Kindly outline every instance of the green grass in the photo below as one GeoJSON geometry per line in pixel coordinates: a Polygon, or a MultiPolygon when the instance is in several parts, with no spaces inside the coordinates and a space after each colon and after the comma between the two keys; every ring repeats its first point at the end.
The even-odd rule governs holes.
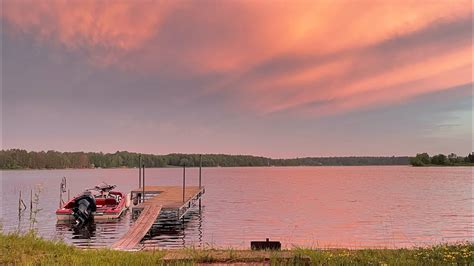
{"type": "Polygon", "coordinates": [[[31,233],[24,235],[0,233],[0,265],[10,264],[19,265],[164,265],[190,265],[200,262],[260,262],[265,261],[275,265],[421,265],[474,265],[474,243],[465,243],[445,245],[439,245],[427,248],[401,249],[373,249],[353,250],[341,249],[319,250],[303,249],[297,248],[292,250],[276,251],[258,251],[223,249],[225,250],[207,249],[203,250],[186,248],[181,250],[159,251],[140,251],[136,252],[116,251],[106,249],[84,250],[70,246],[60,242],[44,240],[31,233]]]}
{"type": "Polygon", "coordinates": [[[351,265],[355,264],[360,265],[417,265],[421,264],[430,265],[474,265],[474,245],[471,243],[460,243],[458,244],[452,244],[438,245],[427,248],[399,249],[373,249],[351,250],[344,249],[338,250],[314,251],[316,250],[298,249],[293,251],[302,256],[308,256],[313,264],[336,265],[351,265]]]}
{"type": "Polygon", "coordinates": [[[0,234],[0,265],[8,264],[23,265],[151,265],[162,264],[162,259],[165,253],[160,251],[158,252],[131,252],[115,251],[107,249],[83,250],[67,245],[63,243],[44,240],[31,233],[21,236],[17,234],[0,234]]]}

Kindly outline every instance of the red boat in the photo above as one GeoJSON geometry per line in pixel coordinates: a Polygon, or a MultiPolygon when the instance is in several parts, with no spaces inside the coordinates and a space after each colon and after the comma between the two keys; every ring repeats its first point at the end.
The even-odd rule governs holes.
{"type": "Polygon", "coordinates": [[[124,193],[117,191],[111,191],[117,186],[113,185],[109,185],[105,183],[88,190],[82,194],[71,199],[61,208],[56,210],[57,221],[76,221],[77,224],[81,224],[89,220],[108,220],[120,218],[129,205],[129,201],[124,193]],[[92,194],[91,190],[99,191],[96,195],[92,194]]]}

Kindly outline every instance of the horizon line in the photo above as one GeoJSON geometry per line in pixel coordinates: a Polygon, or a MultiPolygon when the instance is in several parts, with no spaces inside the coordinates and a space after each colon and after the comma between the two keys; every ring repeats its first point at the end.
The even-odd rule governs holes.
{"type": "MultiPolygon", "coordinates": [[[[145,153],[133,151],[123,150],[118,150],[114,152],[92,151],[65,151],[50,149],[52,150],[31,150],[20,148],[9,148],[7,149],[1,149],[0,151],[22,150],[28,152],[28,153],[33,152],[39,153],[43,152],[45,153],[49,152],[70,153],[95,153],[110,154],[114,154],[122,152],[132,153],[142,155],[163,156],[176,154],[179,155],[215,155],[238,156],[247,156],[258,157],[275,160],[282,159],[290,159],[313,158],[343,158],[354,157],[358,158],[369,157],[369,158],[384,157],[388,158],[391,157],[400,157],[398,158],[407,157],[413,157],[417,154],[411,155],[336,155],[330,156],[326,155],[320,156],[307,156],[285,157],[276,157],[259,155],[249,154],[220,153],[195,153],[175,152],[159,154],[157,153],[145,153]]],[[[442,154],[446,153],[436,153],[435,155],[442,154]]],[[[455,154],[462,157],[464,155],[455,154]]],[[[419,153],[425,153],[423,152],[416,152],[419,153]]],[[[447,153],[448,154],[452,153],[447,153]]]]}

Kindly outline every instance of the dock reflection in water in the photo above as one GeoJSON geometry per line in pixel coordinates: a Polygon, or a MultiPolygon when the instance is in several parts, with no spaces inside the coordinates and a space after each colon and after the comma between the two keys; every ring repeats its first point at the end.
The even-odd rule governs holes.
{"type": "Polygon", "coordinates": [[[170,213],[162,212],[157,222],[153,226],[142,242],[143,246],[148,249],[153,248],[166,248],[199,247],[203,247],[202,236],[202,213],[197,207],[189,210],[183,218],[178,220],[175,219],[175,213],[170,213]]]}
{"type": "MultiPolygon", "coordinates": [[[[159,218],[140,245],[146,248],[181,248],[187,246],[202,247],[202,224],[201,213],[197,207],[189,210],[187,214],[182,219],[176,220],[174,213],[161,213],[159,218]]],[[[114,221],[95,221],[86,225],[81,227],[77,227],[71,222],[61,222],[56,224],[56,239],[72,243],[76,246],[83,248],[88,248],[107,247],[114,243],[121,235],[125,234],[133,222],[130,211],[127,211],[120,220],[114,221]]]]}

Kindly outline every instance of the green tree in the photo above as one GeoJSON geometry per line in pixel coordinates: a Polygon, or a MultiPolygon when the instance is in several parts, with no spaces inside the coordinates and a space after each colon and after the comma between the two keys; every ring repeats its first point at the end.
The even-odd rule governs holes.
{"type": "Polygon", "coordinates": [[[458,159],[458,156],[454,153],[452,153],[448,155],[448,157],[449,163],[453,165],[453,164],[457,163],[458,159]]]}
{"type": "Polygon", "coordinates": [[[426,165],[417,157],[412,158],[410,160],[410,164],[414,166],[422,166],[426,165]]]}
{"type": "Polygon", "coordinates": [[[182,166],[189,166],[189,160],[186,158],[181,158],[179,165],[182,166]]]}
{"type": "Polygon", "coordinates": [[[449,161],[445,154],[439,154],[434,156],[433,156],[431,160],[431,163],[437,165],[448,165],[449,163],[449,161]]]}
{"type": "Polygon", "coordinates": [[[467,160],[465,161],[472,163],[474,163],[474,152],[470,153],[466,158],[467,160]]]}
{"type": "Polygon", "coordinates": [[[429,157],[428,153],[418,153],[415,157],[410,159],[410,164],[412,164],[414,166],[421,166],[425,165],[430,164],[431,160],[430,159],[430,155],[429,157]]]}
{"type": "Polygon", "coordinates": [[[420,153],[422,154],[417,154],[417,156],[421,161],[424,164],[430,164],[431,160],[429,154],[427,153],[420,153]]]}

